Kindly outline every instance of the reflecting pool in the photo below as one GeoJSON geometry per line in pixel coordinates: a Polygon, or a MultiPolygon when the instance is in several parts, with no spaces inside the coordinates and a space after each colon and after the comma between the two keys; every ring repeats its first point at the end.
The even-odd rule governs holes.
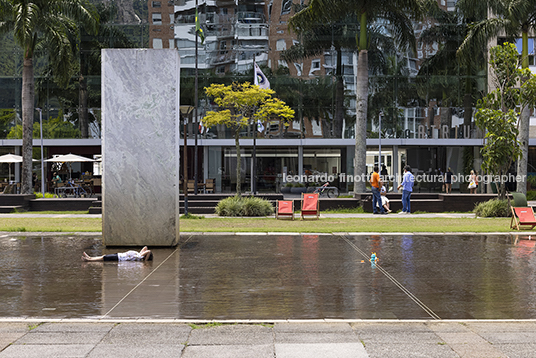
{"type": "Polygon", "coordinates": [[[536,274],[535,241],[527,235],[518,236],[504,235],[354,235],[220,235],[183,237],[180,246],[173,248],[152,248],[156,258],[151,262],[81,262],[82,251],[95,255],[124,251],[130,248],[103,248],[100,237],[83,236],[27,237],[4,235],[0,238],[0,317],[88,318],[120,318],[247,319],[269,320],[274,319],[530,319],[536,318],[536,274]],[[379,259],[375,264],[368,261],[373,251],[379,259]]]}

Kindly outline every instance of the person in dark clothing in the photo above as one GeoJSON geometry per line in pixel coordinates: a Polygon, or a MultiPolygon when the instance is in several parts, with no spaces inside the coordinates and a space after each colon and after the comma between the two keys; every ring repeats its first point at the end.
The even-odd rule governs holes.
{"type": "Polygon", "coordinates": [[[445,190],[446,194],[447,194],[451,193],[452,185],[452,174],[453,176],[450,166],[445,174],[445,190]]]}

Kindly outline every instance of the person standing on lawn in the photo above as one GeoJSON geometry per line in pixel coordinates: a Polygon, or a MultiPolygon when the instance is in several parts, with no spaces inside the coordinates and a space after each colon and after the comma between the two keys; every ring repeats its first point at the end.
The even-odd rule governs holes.
{"type": "Polygon", "coordinates": [[[403,179],[402,183],[397,188],[399,191],[402,187],[402,206],[403,206],[402,210],[399,214],[411,214],[410,201],[410,197],[413,190],[414,180],[414,176],[411,172],[411,168],[408,164],[404,168],[404,172],[403,179]]]}
{"type": "Polygon", "coordinates": [[[374,166],[374,169],[370,179],[370,181],[372,192],[372,198],[373,214],[386,214],[386,213],[383,207],[380,193],[380,189],[382,186],[381,178],[380,178],[378,166],[374,166]]]}

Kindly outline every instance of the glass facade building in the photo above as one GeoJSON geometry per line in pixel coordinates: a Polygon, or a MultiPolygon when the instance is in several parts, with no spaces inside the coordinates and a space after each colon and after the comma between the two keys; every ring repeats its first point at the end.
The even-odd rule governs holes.
{"type": "MultiPolygon", "coordinates": [[[[295,110],[295,117],[288,127],[276,119],[263,123],[261,132],[252,124],[241,132],[242,187],[246,192],[251,188],[254,156],[257,170],[256,187],[259,192],[279,192],[288,180],[312,173],[321,181],[330,176],[342,192],[353,190],[353,182],[344,179],[354,175],[356,72],[359,59],[357,48],[345,36],[355,38],[360,23],[350,15],[343,23],[319,24],[322,30],[317,39],[324,49],[306,58],[300,58],[298,49],[305,43],[302,36],[289,30],[289,20],[303,4],[296,0],[273,0],[197,1],[199,22],[204,34],[204,44],[195,36],[196,1],[95,0],[101,19],[101,31],[96,37],[82,31],[76,42],[75,72],[67,88],[60,87],[51,76],[46,49],[35,58],[35,107],[41,109],[46,157],[70,152],[88,156],[100,156],[101,86],[99,54],[101,48],[175,48],[181,56],[181,106],[197,107],[197,118],[190,114],[186,128],[180,133],[187,136],[189,175],[192,180],[197,165],[198,181],[214,177],[217,192],[232,192],[236,186],[236,151],[232,134],[226,126],[198,127],[206,111],[216,109],[203,90],[212,83],[253,82],[253,61],[260,65],[277,96],[295,110]],[[194,101],[196,71],[198,86],[198,104],[194,101]]],[[[369,51],[369,87],[367,137],[367,173],[377,163],[385,164],[389,174],[400,174],[405,163],[411,165],[417,173],[438,173],[450,166],[456,173],[467,174],[469,169],[480,167],[479,149],[482,144],[482,135],[475,127],[472,117],[476,101],[488,89],[487,64],[481,63],[480,70],[468,71],[455,63],[455,47],[426,40],[427,31],[435,25],[450,29],[450,42],[461,43],[464,29],[459,22],[439,23],[432,18],[413,24],[417,40],[415,50],[402,51],[393,43],[389,23],[377,23],[371,33],[371,47],[369,51]]],[[[14,42],[11,34],[0,36],[0,154],[21,152],[21,120],[22,51],[14,42]]],[[[99,169],[89,165],[78,165],[73,168],[74,173],[92,172],[97,175],[99,169]]],[[[455,1],[438,0],[439,7],[445,11],[455,12],[455,1]]],[[[38,157],[40,111],[36,111],[34,137],[38,157]]],[[[529,156],[529,172],[536,172],[535,156],[529,156]]],[[[8,179],[8,166],[0,167],[0,179],[8,179]]],[[[422,190],[439,190],[431,185],[423,185],[422,190]]],[[[534,46],[531,46],[531,62],[534,66],[534,46]]],[[[15,167],[11,179],[16,179],[19,171],[15,167]]],[[[535,143],[532,135],[530,140],[531,154],[535,143]]]]}

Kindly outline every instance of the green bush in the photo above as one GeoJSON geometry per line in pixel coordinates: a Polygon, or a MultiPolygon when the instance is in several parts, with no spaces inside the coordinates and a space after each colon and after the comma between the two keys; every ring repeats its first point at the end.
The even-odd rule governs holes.
{"type": "Polygon", "coordinates": [[[507,217],[511,214],[507,199],[505,200],[493,199],[485,202],[478,203],[473,211],[477,216],[482,217],[507,217]]]}
{"type": "MultiPolygon", "coordinates": [[[[45,198],[54,198],[55,196],[54,194],[46,192],[45,194],[45,198]]],[[[34,192],[36,198],[42,198],[43,196],[41,192],[34,192]]]]}
{"type": "Polygon", "coordinates": [[[536,200],[536,191],[534,190],[530,190],[532,191],[527,191],[526,199],[529,201],[532,201],[536,200]]]}
{"type": "Polygon", "coordinates": [[[220,216],[267,216],[273,214],[274,210],[272,204],[267,200],[255,197],[246,197],[234,196],[221,200],[216,207],[216,214],[220,216]]]}

